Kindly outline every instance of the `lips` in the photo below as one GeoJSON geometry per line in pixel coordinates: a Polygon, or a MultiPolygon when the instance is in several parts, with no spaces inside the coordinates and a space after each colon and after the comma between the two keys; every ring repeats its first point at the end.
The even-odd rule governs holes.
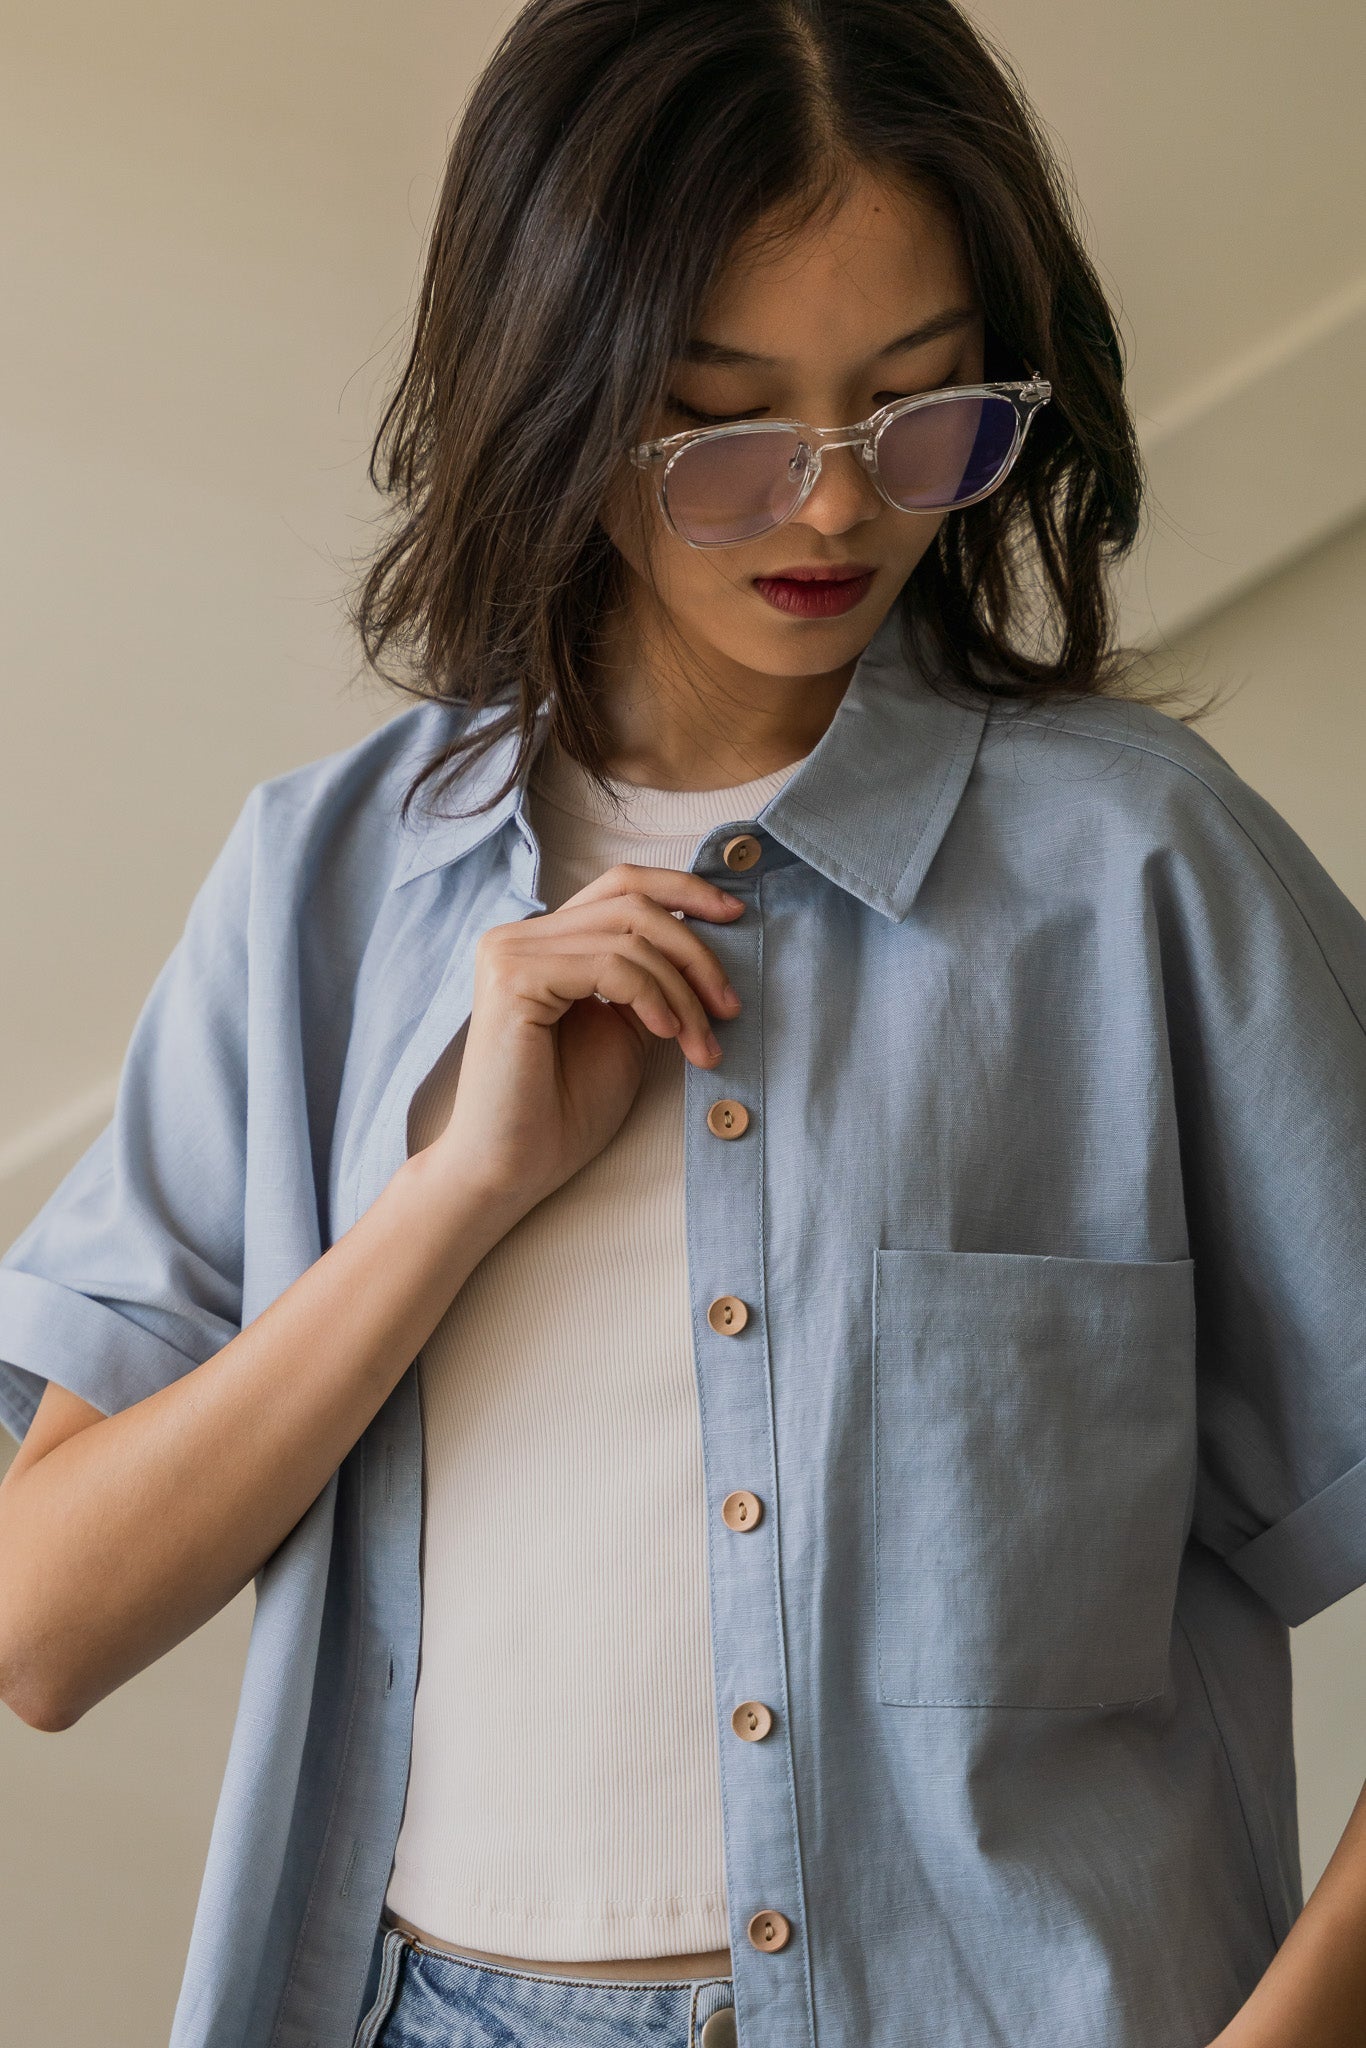
{"type": "Polygon", "coordinates": [[[834,582],[859,580],[873,572],[872,565],[854,563],[848,564],[785,568],[754,580],[761,581],[834,582]]]}
{"type": "Polygon", "coordinates": [[[833,617],[850,610],[863,601],[871,587],[876,570],[857,563],[825,566],[797,566],[771,576],[758,576],[753,579],[755,590],[772,608],[796,617],[813,618],[833,617]]]}

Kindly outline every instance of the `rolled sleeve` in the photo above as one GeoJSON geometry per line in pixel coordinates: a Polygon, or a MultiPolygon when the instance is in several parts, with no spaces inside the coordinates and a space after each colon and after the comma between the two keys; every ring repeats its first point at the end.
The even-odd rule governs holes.
{"type": "Polygon", "coordinates": [[[220,1350],[241,1328],[247,1128],[247,937],[258,791],[253,789],[192,903],[181,936],[151,987],[128,1044],[111,1119],[0,1260],[0,1422],[22,1440],[48,1381],[57,1381],[108,1415],[147,1397],[220,1350]]]}
{"type": "Polygon", "coordinates": [[[1300,1624],[1366,1582],[1366,1462],[1366,1457],[1257,1538],[1232,1551],[1225,1560],[1266,1602],[1288,1626],[1300,1624]]]}
{"type": "Polygon", "coordinates": [[[1172,1053],[1196,1290],[1200,1456],[1193,1529],[1289,1625],[1306,1620],[1366,1580],[1366,922],[1273,807],[1230,776],[1223,809],[1196,858],[1176,863],[1167,904],[1177,914],[1165,933],[1172,1053]]]}

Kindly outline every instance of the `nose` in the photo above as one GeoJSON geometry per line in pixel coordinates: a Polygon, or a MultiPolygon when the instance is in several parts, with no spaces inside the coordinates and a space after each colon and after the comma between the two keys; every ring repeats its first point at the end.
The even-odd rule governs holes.
{"type": "Polygon", "coordinates": [[[882,501],[866,468],[858,446],[847,444],[821,449],[819,472],[796,518],[824,534],[836,535],[877,516],[882,501]]]}

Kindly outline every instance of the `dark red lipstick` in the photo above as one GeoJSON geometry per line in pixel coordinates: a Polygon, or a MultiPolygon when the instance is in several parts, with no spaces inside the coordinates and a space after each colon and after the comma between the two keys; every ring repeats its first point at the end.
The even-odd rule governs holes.
{"type": "Polygon", "coordinates": [[[850,563],[791,567],[773,575],[754,577],[754,586],[773,608],[795,616],[814,618],[835,616],[850,610],[867,595],[876,571],[865,565],[850,563]]]}

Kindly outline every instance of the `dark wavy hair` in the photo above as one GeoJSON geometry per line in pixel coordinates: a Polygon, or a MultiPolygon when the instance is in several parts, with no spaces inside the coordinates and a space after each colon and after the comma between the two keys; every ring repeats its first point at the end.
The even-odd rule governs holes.
{"type": "Polygon", "coordinates": [[[985,311],[987,379],[1042,373],[1055,388],[1006,483],[986,500],[949,516],[897,599],[907,639],[929,651],[928,675],[974,690],[1033,697],[1114,689],[1132,658],[1114,645],[1109,566],[1134,543],[1142,514],[1143,470],[1124,393],[1122,341],[1073,217],[1068,187],[1011,64],[949,0],[529,0],[478,77],[449,151],[405,366],[376,431],[368,473],[393,515],[348,604],[369,668],[394,688],[468,709],[452,737],[409,784],[403,813],[431,776],[447,792],[468,759],[513,731],[522,739],[500,795],[524,772],[540,707],[563,747],[601,782],[605,757],[591,662],[599,618],[622,599],[626,565],[597,518],[611,478],[655,403],[731,248],[776,207],[785,222],[811,220],[861,166],[950,202],[985,311]]]}

